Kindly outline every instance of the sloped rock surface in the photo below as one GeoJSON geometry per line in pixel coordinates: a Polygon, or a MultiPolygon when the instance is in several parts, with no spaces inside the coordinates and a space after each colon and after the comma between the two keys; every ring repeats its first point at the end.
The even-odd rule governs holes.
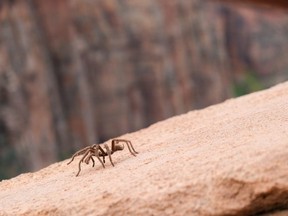
{"type": "Polygon", "coordinates": [[[9,178],[23,171],[36,171],[58,160],[63,160],[75,150],[93,142],[100,142],[119,135],[139,129],[166,118],[223,101],[233,95],[233,90],[239,95],[269,86],[287,80],[288,18],[286,12],[242,7],[230,7],[227,3],[219,4],[215,1],[189,0],[149,0],[141,1],[121,0],[94,0],[0,0],[0,179],[9,178]],[[249,77],[250,72],[257,78],[249,77]]]}
{"type": "Polygon", "coordinates": [[[215,216],[226,215],[287,215],[288,207],[288,82],[268,90],[229,100],[221,104],[171,118],[134,133],[126,134],[121,137],[131,140],[140,154],[136,157],[131,156],[128,151],[118,152],[113,155],[115,167],[107,163],[104,170],[98,162],[94,168],[89,165],[83,166],[79,177],[75,177],[78,167],[79,156],[71,165],[67,165],[68,160],[54,164],[37,172],[24,174],[10,180],[0,182],[0,215],[132,215],[211,215],[215,216]]]}

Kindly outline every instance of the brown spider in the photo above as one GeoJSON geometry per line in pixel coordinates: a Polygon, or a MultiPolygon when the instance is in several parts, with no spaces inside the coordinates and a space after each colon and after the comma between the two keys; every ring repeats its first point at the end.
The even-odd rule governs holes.
{"type": "Polygon", "coordinates": [[[95,164],[93,157],[94,155],[99,161],[102,165],[104,169],[105,167],[105,157],[108,156],[113,167],[114,165],[111,155],[115,152],[118,151],[122,151],[124,148],[124,144],[118,144],[122,142],[126,143],[128,148],[130,152],[134,157],[138,153],[134,148],[131,142],[131,141],[123,139],[113,139],[112,142],[111,147],[111,151],[107,143],[102,144],[104,145],[105,150],[99,145],[101,144],[94,144],[90,146],[84,148],[78,151],[73,155],[71,161],[66,165],[68,165],[73,161],[75,157],[80,155],[84,155],[79,162],[79,170],[76,176],[78,176],[81,170],[81,163],[84,162],[88,165],[91,159],[93,163],[93,168],[95,164]],[[100,158],[101,156],[103,159],[103,163],[100,158]]]}

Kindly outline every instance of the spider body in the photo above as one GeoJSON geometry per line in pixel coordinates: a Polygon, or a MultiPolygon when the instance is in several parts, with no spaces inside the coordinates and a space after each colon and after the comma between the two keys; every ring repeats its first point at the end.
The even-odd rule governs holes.
{"type": "Polygon", "coordinates": [[[101,144],[94,144],[90,146],[84,148],[78,151],[73,155],[71,161],[67,164],[69,164],[73,161],[76,156],[83,155],[83,156],[80,160],[78,165],[79,169],[77,174],[75,175],[78,176],[81,170],[81,163],[83,162],[87,164],[89,164],[90,160],[92,160],[93,166],[94,168],[95,162],[93,158],[94,157],[96,157],[104,168],[105,168],[105,157],[108,156],[113,167],[114,165],[111,155],[117,151],[122,151],[124,148],[124,144],[126,144],[130,153],[134,156],[139,153],[134,149],[134,148],[131,142],[131,141],[123,139],[113,139],[111,142],[111,150],[109,147],[107,143],[101,144]],[[123,144],[121,146],[120,142],[121,143],[123,144]],[[103,146],[104,148],[101,147],[103,146]],[[102,161],[101,159],[102,156],[102,161]]]}

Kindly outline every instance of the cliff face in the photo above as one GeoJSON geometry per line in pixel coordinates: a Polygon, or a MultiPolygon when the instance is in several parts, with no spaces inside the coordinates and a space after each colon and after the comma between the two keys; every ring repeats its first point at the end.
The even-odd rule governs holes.
{"type": "Polygon", "coordinates": [[[60,158],[65,158],[78,148],[93,143],[101,142],[109,138],[147,126],[154,122],[195,108],[199,108],[222,101],[232,96],[231,86],[238,80],[245,82],[245,74],[250,70],[266,79],[268,74],[279,74],[277,81],[287,78],[285,57],[286,31],[280,29],[288,23],[284,15],[274,19],[270,12],[262,13],[247,9],[235,9],[201,1],[168,1],[164,0],[130,1],[105,0],[101,1],[77,0],[21,0],[7,1],[0,3],[0,124],[1,170],[14,163],[15,169],[36,170],[60,158]],[[268,42],[258,43],[258,39],[269,39],[272,31],[265,30],[267,26],[272,29],[275,23],[279,27],[275,41],[283,49],[280,53],[271,47],[267,55],[263,56],[268,42]]]}
{"type": "Polygon", "coordinates": [[[288,2],[285,0],[221,0],[221,1],[226,3],[240,4],[244,5],[246,4],[255,5],[259,7],[263,7],[275,9],[287,10],[288,8],[288,2]]]}

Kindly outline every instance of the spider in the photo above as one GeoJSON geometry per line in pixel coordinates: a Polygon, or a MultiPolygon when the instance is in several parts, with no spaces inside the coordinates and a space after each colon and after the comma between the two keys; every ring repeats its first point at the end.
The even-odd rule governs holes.
{"type": "Polygon", "coordinates": [[[123,139],[113,139],[111,143],[111,150],[109,147],[107,143],[103,143],[104,149],[99,145],[101,144],[94,144],[90,146],[84,148],[76,152],[72,157],[71,161],[66,164],[68,165],[73,161],[76,156],[83,155],[78,165],[79,167],[78,174],[77,172],[76,177],[80,174],[81,168],[81,163],[84,162],[88,165],[91,159],[93,163],[93,168],[95,164],[93,157],[94,155],[99,161],[102,165],[104,169],[105,167],[105,157],[108,156],[113,167],[114,165],[111,155],[115,152],[118,151],[122,151],[124,148],[124,144],[118,144],[121,143],[126,143],[128,148],[130,152],[134,157],[138,153],[134,148],[131,142],[131,141],[123,139]],[[102,157],[103,161],[99,158],[102,157]]]}

